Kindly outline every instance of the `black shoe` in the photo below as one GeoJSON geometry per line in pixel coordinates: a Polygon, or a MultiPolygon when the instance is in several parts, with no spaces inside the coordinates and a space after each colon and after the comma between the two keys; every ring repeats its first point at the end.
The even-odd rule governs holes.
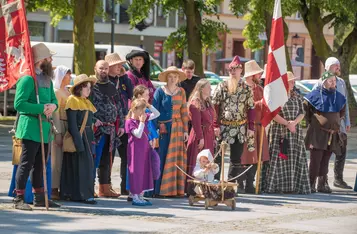
{"type": "Polygon", "coordinates": [[[23,195],[19,195],[17,196],[13,199],[14,207],[15,209],[27,211],[32,211],[32,209],[28,204],[24,202],[24,197],[23,195]]]}
{"type": "Polygon", "coordinates": [[[82,203],[87,204],[93,205],[97,204],[97,201],[93,199],[89,200],[85,200],[81,201],[82,203]]]}
{"type": "MultiPolygon", "coordinates": [[[[34,195],[34,199],[33,203],[35,207],[46,207],[45,202],[45,200],[44,193],[35,193],[34,195]]],[[[48,200],[48,203],[49,207],[54,208],[58,208],[62,206],[50,200],[48,200]]]]}
{"type": "Polygon", "coordinates": [[[335,187],[336,187],[344,189],[352,189],[352,187],[348,185],[345,181],[341,180],[335,180],[333,184],[334,186],[335,187]]]}
{"type": "Polygon", "coordinates": [[[128,195],[127,200],[128,202],[132,202],[133,200],[133,198],[129,196],[128,195]]]}
{"type": "Polygon", "coordinates": [[[255,194],[255,190],[256,190],[254,186],[252,185],[248,186],[246,186],[245,189],[245,193],[248,194],[255,194]]]}

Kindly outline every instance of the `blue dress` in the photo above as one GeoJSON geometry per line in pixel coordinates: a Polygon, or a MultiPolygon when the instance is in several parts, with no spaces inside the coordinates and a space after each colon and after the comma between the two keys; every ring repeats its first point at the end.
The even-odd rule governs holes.
{"type": "MultiPolygon", "coordinates": [[[[15,189],[16,187],[16,174],[18,166],[19,165],[15,165],[14,164],[13,169],[12,177],[8,194],[8,196],[13,197],[17,196],[16,195],[15,189]]],[[[51,199],[51,193],[52,189],[51,182],[52,180],[51,175],[51,157],[50,157],[47,163],[46,168],[47,182],[48,198],[51,199]]],[[[27,182],[25,190],[24,201],[29,204],[32,204],[33,202],[33,198],[32,185],[29,177],[27,182]]]]}

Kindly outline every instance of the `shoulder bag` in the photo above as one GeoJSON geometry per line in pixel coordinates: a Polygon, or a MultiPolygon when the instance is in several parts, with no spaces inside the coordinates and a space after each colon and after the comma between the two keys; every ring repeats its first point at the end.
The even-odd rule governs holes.
{"type": "MultiPolygon", "coordinates": [[[[70,134],[68,130],[67,130],[64,136],[63,143],[63,151],[71,153],[76,152],[76,148],[74,143],[72,135],[70,134]]],[[[86,111],[82,124],[80,130],[81,137],[85,129],[86,124],[88,117],[88,111],[86,111]]]]}

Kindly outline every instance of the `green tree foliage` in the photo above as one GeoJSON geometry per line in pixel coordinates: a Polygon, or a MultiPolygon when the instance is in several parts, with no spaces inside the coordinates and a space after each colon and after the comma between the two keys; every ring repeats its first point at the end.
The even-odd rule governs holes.
{"type": "MultiPolygon", "coordinates": [[[[342,78],[345,80],[348,90],[351,110],[356,109],[356,103],[350,85],[348,77],[350,72],[351,64],[357,53],[357,0],[341,0],[337,1],[325,0],[282,0],[282,10],[283,16],[291,15],[299,11],[305,24],[317,54],[323,64],[328,57],[333,56],[338,58],[341,63],[342,78]],[[350,32],[343,35],[340,43],[333,48],[327,42],[323,32],[325,26],[333,27],[342,29],[351,28],[350,32]]],[[[269,30],[269,17],[267,17],[273,10],[274,0],[231,0],[230,6],[235,13],[242,12],[251,14],[250,21],[245,29],[245,34],[248,38],[245,45],[257,50],[259,47],[257,42],[258,38],[258,34],[264,30],[269,30]]]]}
{"type": "Polygon", "coordinates": [[[222,2],[222,0],[134,0],[128,10],[130,17],[130,23],[133,27],[147,17],[150,10],[152,10],[155,4],[162,6],[164,16],[165,15],[172,11],[178,10],[186,16],[187,21],[186,25],[181,27],[175,32],[171,33],[165,42],[164,47],[166,51],[175,50],[180,56],[186,49],[188,52],[188,57],[194,61],[196,65],[196,74],[203,77],[202,50],[216,50],[218,45],[219,38],[219,34],[229,31],[226,25],[219,21],[215,21],[208,19],[203,19],[201,15],[216,15],[217,11],[216,6],[222,2]]]}
{"type": "Polygon", "coordinates": [[[77,75],[82,73],[89,74],[93,74],[93,69],[95,62],[94,35],[94,16],[102,13],[101,5],[99,0],[26,0],[27,10],[34,12],[40,9],[46,11],[50,12],[51,19],[54,26],[65,16],[70,15],[73,19],[73,32],[74,54],[74,70],[77,75]]]}

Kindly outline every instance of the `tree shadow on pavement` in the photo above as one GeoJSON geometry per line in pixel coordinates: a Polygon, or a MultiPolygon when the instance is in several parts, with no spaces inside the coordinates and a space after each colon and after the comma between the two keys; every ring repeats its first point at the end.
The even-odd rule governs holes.
{"type": "Polygon", "coordinates": [[[357,193],[352,191],[350,192],[334,192],[331,194],[326,194],[318,193],[306,195],[297,194],[293,194],[277,195],[273,194],[251,195],[241,195],[238,197],[238,201],[244,203],[256,204],[263,205],[282,206],[288,204],[302,204],[305,202],[328,203],[336,204],[357,203],[357,193]]]}

